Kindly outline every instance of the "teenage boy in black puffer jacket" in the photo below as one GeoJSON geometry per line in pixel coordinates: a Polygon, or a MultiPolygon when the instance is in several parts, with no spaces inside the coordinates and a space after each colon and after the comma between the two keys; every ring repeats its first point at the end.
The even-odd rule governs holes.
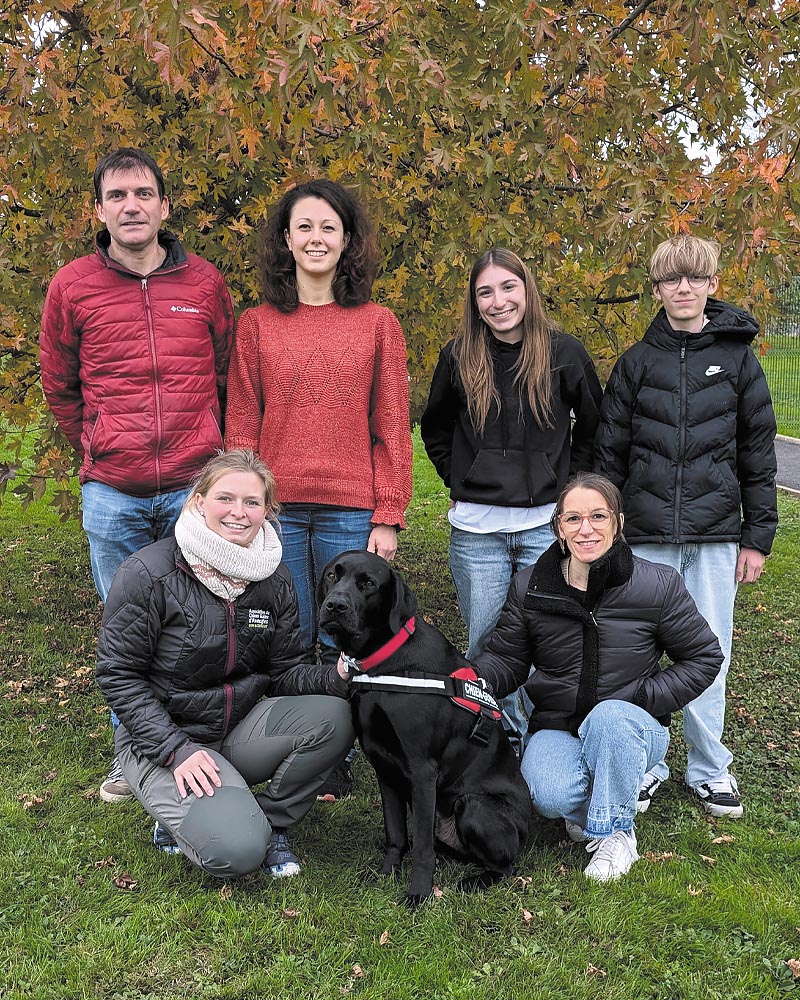
{"type": "MultiPolygon", "coordinates": [[[[756,321],[744,310],[711,297],[718,291],[718,243],[684,235],[659,244],[649,261],[654,294],[663,305],[642,339],[620,357],[608,382],[601,409],[601,424],[595,440],[596,469],[607,475],[622,491],[626,536],[637,556],[673,566],[680,572],[699,609],[719,639],[726,660],[714,684],[684,709],[684,730],[689,749],[685,781],[710,815],[740,817],[743,811],[736,781],[729,770],[733,755],[722,743],[725,703],[725,678],[730,660],[736,585],[758,580],[777,528],[775,421],[770,394],[763,371],[750,346],[759,331],[756,321]]],[[[637,807],[643,812],[669,771],[663,762],[645,776],[637,807]]]]}

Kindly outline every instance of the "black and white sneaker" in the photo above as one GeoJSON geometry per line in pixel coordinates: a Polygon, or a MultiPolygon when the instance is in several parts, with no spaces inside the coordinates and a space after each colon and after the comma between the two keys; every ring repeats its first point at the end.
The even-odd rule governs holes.
{"type": "Polygon", "coordinates": [[[699,798],[702,806],[707,813],[714,817],[741,818],[743,814],[743,808],[736,779],[729,774],[719,778],[691,787],[692,793],[699,798]]]}
{"type": "Polygon", "coordinates": [[[664,780],[649,771],[644,777],[639,793],[636,808],[637,813],[643,813],[647,811],[656,792],[664,780]]]}
{"type": "Polygon", "coordinates": [[[280,878],[293,877],[300,873],[301,867],[299,860],[290,847],[285,829],[274,828],[270,840],[268,849],[261,868],[274,878],[280,878]]]}

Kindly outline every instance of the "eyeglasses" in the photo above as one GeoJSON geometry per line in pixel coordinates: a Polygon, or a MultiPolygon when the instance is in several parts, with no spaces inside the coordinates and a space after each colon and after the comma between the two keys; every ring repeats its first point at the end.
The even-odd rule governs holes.
{"type": "Polygon", "coordinates": [[[702,288],[706,283],[710,281],[712,276],[702,275],[672,275],[658,280],[654,283],[668,290],[676,290],[679,286],[684,277],[686,278],[691,288],[696,289],[702,288]]]}
{"type": "Polygon", "coordinates": [[[608,525],[612,517],[611,512],[603,509],[598,509],[586,515],[582,515],[576,512],[569,512],[559,515],[558,519],[561,525],[565,530],[572,531],[576,531],[580,529],[585,520],[589,522],[590,526],[600,529],[608,525]]]}

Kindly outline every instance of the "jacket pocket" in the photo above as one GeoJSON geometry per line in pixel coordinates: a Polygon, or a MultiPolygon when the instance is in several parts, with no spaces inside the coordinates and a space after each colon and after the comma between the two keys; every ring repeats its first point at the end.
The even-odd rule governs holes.
{"type": "Polygon", "coordinates": [[[107,430],[107,422],[102,407],[98,409],[90,434],[87,449],[87,454],[90,464],[95,462],[101,457],[114,450],[112,443],[112,437],[107,430]]]}

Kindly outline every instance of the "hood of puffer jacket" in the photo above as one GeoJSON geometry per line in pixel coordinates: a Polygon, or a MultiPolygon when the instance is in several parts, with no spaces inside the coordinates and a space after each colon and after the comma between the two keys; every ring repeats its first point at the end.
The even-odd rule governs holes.
{"type": "Polygon", "coordinates": [[[698,349],[707,346],[715,340],[728,340],[750,345],[759,332],[759,325],[753,316],[745,310],[733,305],[710,297],[706,305],[705,312],[708,322],[699,334],[686,335],[672,328],[664,308],[660,309],[649,326],[643,338],[646,342],[668,349],[674,349],[676,342],[686,338],[689,349],[698,349]]]}

